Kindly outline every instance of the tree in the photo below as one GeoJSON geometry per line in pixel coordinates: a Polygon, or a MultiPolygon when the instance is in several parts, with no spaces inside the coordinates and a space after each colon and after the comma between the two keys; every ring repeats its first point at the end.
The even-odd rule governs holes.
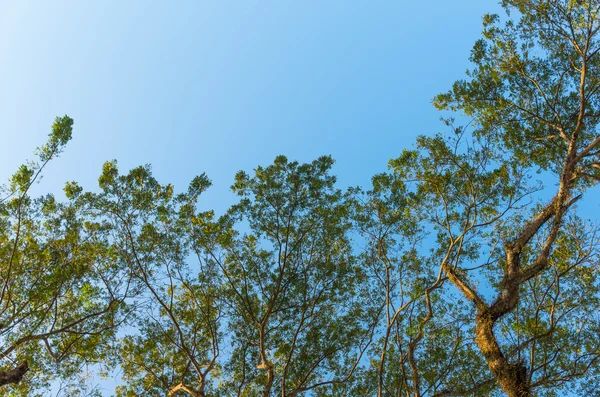
{"type": "MultiPolygon", "coordinates": [[[[595,307],[597,237],[575,215],[575,203],[600,180],[599,168],[600,138],[598,134],[600,67],[599,55],[600,5],[594,1],[504,0],[502,6],[517,16],[502,23],[496,14],[484,17],[484,38],[475,45],[471,59],[475,65],[467,80],[456,82],[449,93],[438,96],[435,103],[439,108],[462,111],[475,120],[473,138],[481,154],[466,162],[442,140],[422,142],[431,160],[417,160],[426,171],[411,171],[421,179],[420,188],[428,190],[429,199],[448,215],[437,213],[447,230],[446,247],[454,246],[453,256],[459,259],[466,234],[487,229],[485,223],[499,226],[480,235],[490,251],[493,243],[498,245],[489,298],[475,288],[474,279],[460,266],[442,262],[443,272],[475,309],[475,341],[496,381],[508,396],[527,396],[540,387],[555,387],[582,376],[595,367],[599,350],[596,342],[581,336],[597,334],[598,321],[584,314],[595,307]],[[557,182],[556,190],[548,198],[536,197],[532,206],[516,207],[519,197],[532,192],[525,179],[537,170],[557,182]],[[524,339],[519,344],[510,343],[499,329],[510,320],[524,339]],[[568,297],[577,288],[585,288],[586,294],[568,297]],[[584,273],[587,281],[576,280],[572,273],[584,273]],[[431,179],[427,174],[440,167],[442,172],[434,172],[431,179]],[[534,324],[523,323],[522,314],[534,324]],[[529,356],[520,355],[527,348],[529,356]]],[[[408,168],[411,160],[404,158],[397,166],[408,168]]]]}
{"type": "Polygon", "coordinates": [[[231,232],[230,238],[223,239],[220,253],[212,253],[212,259],[218,266],[224,278],[225,297],[229,310],[229,327],[233,336],[233,360],[228,366],[235,396],[252,396],[343,395],[347,383],[361,363],[361,359],[371,340],[375,317],[365,286],[366,273],[351,251],[348,196],[334,187],[335,178],[328,173],[334,161],[328,157],[322,157],[308,164],[299,164],[279,155],[272,166],[257,168],[252,177],[243,172],[238,173],[232,189],[242,198],[220,222],[230,230],[238,222],[246,222],[248,233],[231,232]]]}
{"type": "Polygon", "coordinates": [[[359,365],[371,338],[374,314],[359,293],[364,281],[364,275],[351,253],[347,197],[333,186],[335,178],[327,174],[333,162],[326,156],[308,164],[297,164],[280,155],[271,166],[257,169],[253,177],[240,172],[232,189],[242,198],[222,219],[214,220],[212,214],[196,211],[194,194],[177,196],[178,208],[161,192],[172,191],[157,184],[145,168],[136,170],[127,176],[117,176],[114,166],[110,165],[109,202],[123,202],[136,189],[148,192],[145,204],[136,206],[139,215],[129,216],[127,210],[112,211],[128,237],[129,257],[150,303],[149,309],[140,315],[140,335],[125,338],[120,354],[127,385],[119,390],[122,395],[157,395],[184,393],[193,397],[225,394],[243,396],[292,396],[319,390],[342,390],[359,365]],[[235,229],[243,221],[244,235],[235,229]],[[223,348],[224,338],[232,348],[223,348]]]}
{"type": "MultiPolygon", "coordinates": [[[[377,372],[382,395],[393,395],[398,392],[421,396],[477,395],[486,396],[499,394],[501,389],[509,395],[485,351],[490,336],[509,368],[508,373],[517,377],[531,393],[553,393],[564,388],[571,390],[578,387],[589,392],[595,389],[600,347],[595,336],[600,330],[599,318],[589,315],[598,309],[598,240],[596,228],[572,213],[563,220],[545,269],[518,286],[513,310],[489,323],[481,318],[506,292],[506,241],[511,241],[527,218],[544,208],[534,196],[540,187],[531,186],[523,168],[491,144],[484,144],[475,137],[467,142],[463,131],[454,137],[419,138],[417,150],[405,152],[391,164],[395,174],[378,176],[375,190],[367,204],[376,209],[377,217],[362,224],[372,237],[375,259],[382,264],[379,270],[385,304],[393,307],[386,326],[393,329],[395,338],[389,346],[385,338],[377,347],[380,359],[377,372]],[[384,366],[386,355],[395,358],[400,365],[392,362],[384,366]],[[490,327],[490,333],[482,336],[482,327],[490,327]]],[[[546,225],[522,252],[523,268],[528,269],[544,248],[552,229],[546,225]]]]}
{"type": "MultiPolygon", "coordinates": [[[[423,202],[424,198],[421,192],[411,190],[403,174],[382,174],[374,177],[372,190],[364,194],[357,190],[354,218],[356,226],[365,242],[361,263],[370,270],[369,284],[373,290],[373,300],[379,304],[382,311],[375,341],[371,350],[371,366],[362,382],[363,386],[357,391],[357,395],[397,396],[412,395],[439,395],[440,391],[466,386],[465,380],[469,379],[468,383],[484,381],[487,374],[484,363],[475,350],[469,332],[471,312],[467,306],[460,302],[448,287],[447,279],[436,263],[447,261],[449,256],[447,247],[431,248],[426,242],[431,231],[425,225],[428,219],[423,202]]],[[[485,382],[477,390],[487,395],[489,382],[485,382]]]]}
{"type": "MultiPolygon", "coordinates": [[[[51,194],[33,200],[29,195],[30,188],[39,178],[46,164],[59,155],[71,137],[73,120],[65,116],[56,119],[47,143],[36,151],[37,161],[22,165],[2,191],[3,195],[0,209],[0,388],[10,385],[14,393],[28,394],[37,388],[47,386],[49,381],[58,376],[68,377],[79,372],[81,364],[99,361],[103,356],[101,343],[112,336],[122,317],[121,308],[127,293],[119,279],[115,277],[111,260],[109,239],[100,226],[91,221],[86,208],[77,199],[59,203],[51,194]]],[[[67,185],[67,195],[71,192],[73,186],[67,185]]]]}
{"type": "Polygon", "coordinates": [[[221,309],[215,303],[219,295],[215,275],[208,273],[206,268],[201,268],[198,277],[192,277],[187,263],[191,244],[190,238],[191,222],[196,222],[211,213],[197,214],[194,208],[198,196],[211,184],[204,175],[194,178],[186,193],[174,195],[173,185],[160,185],[147,166],[135,168],[125,175],[120,175],[115,162],[106,162],[99,180],[102,191],[98,193],[86,193],[79,196],[99,215],[118,241],[116,252],[126,269],[131,273],[136,305],[135,321],[128,323],[137,332],[124,337],[116,354],[121,366],[126,384],[117,388],[117,395],[172,395],[181,391],[195,397],[205,395],[205,390],[210,389],[210,374],[216,370],[216,361],[219,354],[221,309]]]}

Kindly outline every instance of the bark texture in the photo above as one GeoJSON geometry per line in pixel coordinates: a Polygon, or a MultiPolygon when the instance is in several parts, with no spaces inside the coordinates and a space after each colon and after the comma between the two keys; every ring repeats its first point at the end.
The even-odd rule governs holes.
{"type": "Polygon", "coordinates": [[[28,364],[25,360],[24,362],[14,368],[10,370],[0,371],[0,386],[11,384],[18,384],[22,379],[29,369],[28,364]]]}

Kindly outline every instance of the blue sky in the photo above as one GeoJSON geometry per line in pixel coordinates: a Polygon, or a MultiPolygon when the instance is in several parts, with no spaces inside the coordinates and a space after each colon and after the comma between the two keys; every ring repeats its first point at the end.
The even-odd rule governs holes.
{"type": "Polygon", "coordinates": [[[2,115],[0,176],[4,181],[43,141],[55,116],[67,114],[75,119],[74,137],[63,156],[47,169],[40,191],[59,191],[65,180],[75,180],[93,190],[103,161],[117,159],[122,170],[150,162],[159,179],[184,189],[193,176],[205,171],[214,183],[201,205],[221,211],[235,199],[228,191],[236,171],[270,163],[278,153],[304,162],[329,153],[338,161],[334,169],[342,185],[368,185],[371,175],[386,169],[387,161],[412,144],[416,135],[438,132],[444,128],[431,104],[432,96],[449,88],[453,81],[464,76],[471,46],[480,35],[482,14],[499,9],[494,1],[481,0],[408,2],[404,1],[107,1],[18,1],[0,1],[0,111],[2,115]]]}

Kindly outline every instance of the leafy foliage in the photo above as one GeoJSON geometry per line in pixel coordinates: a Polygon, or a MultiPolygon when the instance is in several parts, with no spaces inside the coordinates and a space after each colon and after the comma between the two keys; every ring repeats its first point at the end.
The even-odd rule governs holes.
{"type": "Polygon", "coordinates": [[[13,395],[27,395],[37,388],[44,387],[57,374],[67,377],[78,372],[82,363],[102,359],[104,355],[101,343],[113,335],[114,328],[121,321],[123,313],[120,309],[127,294],[118,280],[113,279],[112,246],[110,238],[101,226],[94,223],[83,203],[75,199],[59,204],[51,194],[34,200],[28,194],[31,185],[36,181],[47,162],[58,155],[70,138],[73,121],[65,116],[56,119],[47,144],[38,149],[38,161],[20,167],[8,186],[3,189],[3,197],[0,203],[0,290],[0,369],[0,384],[18,384],[13,391],[13,395]]]}

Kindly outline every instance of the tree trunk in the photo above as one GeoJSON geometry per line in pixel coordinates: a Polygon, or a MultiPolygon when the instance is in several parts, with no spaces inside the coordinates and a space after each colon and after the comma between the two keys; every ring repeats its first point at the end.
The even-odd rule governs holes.
{"type": "Polygon", "coordinates": [[[188,387],[182,383],[180,383],[171,389],[168,393],[168,397],[170,397],[174,396],[180,391],[184,392],[191,396],[192,397],[205,397],[204,391],[200,390],[194,390],[188,387]]]}
{"type": "Polygon", "coordinates": [[[475,331],[477,344],[485,358],[490,370],[498,383],[506,394],[510,397],[527,397],[531,396],[531,391],[528,383],[526,366],[522,363],[510,364],[502,353],[493,332],[493,322],[488,311],[485,312],[477,315],[475,331]]]}
{"type": "Polygon", "coordinates": [[[270,361],[266,360],[265,359],[262,363],[257,366],[258,369],[261,369],[266,370],[267,374],[267,382],[263,390],[262,395],[264,397],[269,397],[271,394],[271,390],[274,380],[274,369],[273,371],[274,366],[270,361]]]}
{"type": "Polygon", "coordinates": [[[13,369],[4,371],[0,371],[0,386],[11,384],[18,384],[22,379],[25,374],[28,370],[28,364],[26,360],[23,363],[13,369]]]}

